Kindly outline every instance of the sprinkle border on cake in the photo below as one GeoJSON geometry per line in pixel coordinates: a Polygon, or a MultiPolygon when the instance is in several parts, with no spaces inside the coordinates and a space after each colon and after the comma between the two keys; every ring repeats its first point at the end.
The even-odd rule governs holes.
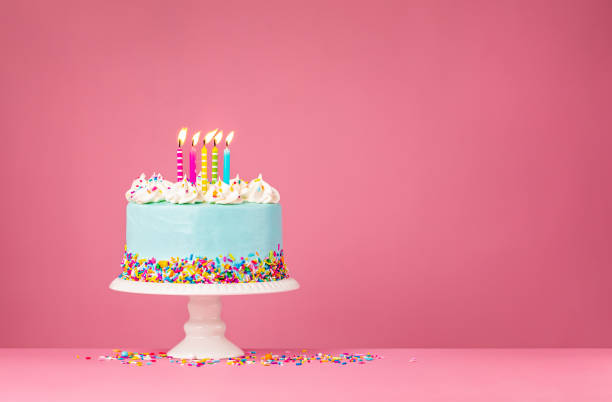
{"type": "Polygon", "coordinates": [[[143,282],[164,283],[215,284],[267,282],[285,279],[289,277],[284,261],[284,254],[278,243],[277,250],[271,250],[264,258],[257,252],[250,254],[246,257],[235,258],[232,254],[212,258],[192,255],[185,258],[173,257],[169,260],[158,260],[154,258],[142,259],[136,254],[128,251],[126,245],[122,262],[122,271],[118,278],[126,280],[143,282]]]}

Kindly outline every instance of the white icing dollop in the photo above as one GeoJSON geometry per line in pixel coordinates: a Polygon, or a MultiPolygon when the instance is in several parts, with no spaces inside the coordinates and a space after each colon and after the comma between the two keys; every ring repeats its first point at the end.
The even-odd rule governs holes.
{"type": "Polygon", "coordinates": [[[125,196],[128,201],[141,204],[159,202],[165,200],[166,196],[166,193],[173,184],[163,179],[162,174],[154,174],[147,180],[145,175],[143,172],[138,179],[133,181],[131,188],[126,192],[125,196]]]}
{"type": "Polygon", "coordinates": [[[177,204],[192,204],[197,202],[201,202],[199,192],[195,185],[188,181],[185,176],[182,181],[173,184],[169,191],[166,194],[166,201],[177,204]]]}
{"type": "Polygon", "coordinates": [[[133,198],[133,194],[140,189],[145,187],[146,185],[146,177],[144,173],[140,173],[142,174],[138,178],[133,181],[131,186],[129,190],[126,192],[125,196],[128,201],[129,201],[133,198]]]}
{"type": "Polygon", "coordinates": [[[230,180],[230,185],[235,186],[239,188],[239,193],[241,197],[241,198],[245,199],[248,191],[248,181],[247,181],[240,179],[239,175],[237,174],[235,178],[230,180]]]}
{"type": "Polygon", "coordinates": [[[247,202],[260,203],[279,203],[280,199],[280,195],[278,191],[262,179],[261,173],[257,178],[249,182],[247,191],[245,197],[247,202]]]}
{"type": "Polygon", "coordinates": [[[245,201],[240,194],[240,185],[227,184],[222,181],[223,180],[219,180],[215,183],[209,184],[208,190],[204,196],[204,201],[209,203],[224,204],[239,204],[245,201]]]}

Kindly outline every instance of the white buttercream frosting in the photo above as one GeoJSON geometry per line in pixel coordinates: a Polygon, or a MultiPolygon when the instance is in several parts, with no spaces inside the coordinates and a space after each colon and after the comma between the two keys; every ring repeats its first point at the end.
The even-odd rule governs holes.
{"type": "Polygon", "coordinates": [[[204,201],[211,203],[222,204],[238,204],[244,202],[244,201],[240,194],[240,185],[227,184],[220,180],[215,183],[209,184],[208,189],[204,197],[204,201]]]}
{"type": "Polygon", "coordinates": [[[164,180],[161,174],[154,174],[147,180],[145,175],[143,172],[138,179],[133,181],[131,188],[125,194],[127,200],[133,202],[142,204],[147,203],[159,202],[165,200],[166,196],[166,193],[172,185],[172,183],[164,180]]]}
{"type": "Polygon", "coordinates": [[[245,197],[247,202],[262,203],[279,203],[280,199],[280,195],[278,191],[269,184],[262,179],[261,173],[257,178],[249,182],[247,191],[245,197]]]}
{"type": "Polygon", "coordinates": [[[199,192],[195,185],[188,181],[185,176],[182,181],[173,184],[171,188],[166,195],[166,201],[177,204],[191,204],[202,201],[198,198],[200,198],[199,192]]]}
{"type": "Polygon", "coordinates": [[[248,181],[247,181],[240,179],[239,175],[237,174],[235,178],[230,180],[230,185],[238,187],[241,198],[245,198],[248,191],[248,181]]]}
{"type": "Polygon", "coordinates": [[[220,180],[215,183],[206,183],[206,187],[202,185],[204,180],[200,172],[194,185],[185,176],[181,182],[174,183],[164,180],[160,174],[153,174],[148,180],[143,172],[134,182],[125,195],[127,201],[141,204],[165,201],[178,204],[191,204],[199,202],[222,204],[239,204],[244,202],[261,203],[279,203],[280,199],[279,192],[268,183],[263,180],[261,174],[255,179],[250,182],[243,180],[237,175],[227,184],[220,180]]]}

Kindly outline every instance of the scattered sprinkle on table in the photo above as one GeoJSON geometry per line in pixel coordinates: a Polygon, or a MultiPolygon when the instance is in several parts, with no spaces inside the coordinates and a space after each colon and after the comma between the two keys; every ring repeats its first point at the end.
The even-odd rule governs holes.
{"type": "MultiPolygon", "coordinates": [[[[265,366],[279,366],[290,365],[301,366],[314,363],[321,363],[341,365],[360,364],[382,359],[382,356],[377,354],[341,353],[336,355],[320,353],[308,354],[306,348],[297,353],[292,353],[288,351],[284,354],[262,353],[258,355],[256,351],[249,351],[244,355],[239,357],[224,359],[185,359],[173,358],[162,352],[155,352],[137,353],[119,349],[113,349],[111,354],[107,355],[102,355],[98,357],[98,361],[118,361],[124,364],[140,366],[148,366],[160,361],[168,360],[172,363],[179,364],[183,366],[201,367],[206,365],[223,364],[235,366],[258,364],[265,366]]],[[[91,356],[85,356],[85,360],[91,360],[91,356]]],[[[411,359],[409,362],[415,361],[415,359],[411,359]]],[[[80,354],[75,357],[81,358],[80,354]]]]}

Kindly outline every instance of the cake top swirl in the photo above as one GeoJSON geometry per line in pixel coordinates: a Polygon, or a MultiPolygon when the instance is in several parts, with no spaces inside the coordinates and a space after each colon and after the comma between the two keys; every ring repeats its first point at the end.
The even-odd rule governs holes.
{"type": "Polygon", "coordinates": [[[169,190],[166,194],[165,200],[172,203],[179,204],[192,204],[197,202],[201,202],[202,198],[200,192],[196,186],[189,181],[184,177],[182,181],[173,184],[169,190]]]}
{"type": "Polygon", "coordinates": [[[132,185],[125,195],[128,201],[142,204],[162,201],[165,199],[166,193],[170,190],[172,183],[163,179],[162,175],[154,173],[147,181],[145,174],[143,172],[139,178],[135,179],[132,184],[132,185]]]}
{"type": "Polygon", "coordinates": [[[203,183],[200,174],[196,183],[191,183],[185,176],[181,181],[174,183],[164,180],[160,174],[153,174],[148,180],[143,172],[138,178],[133,181],[132,185],[125,195],[127,201],[142,204],[160,202],[164,201],[177,204],[211,203],[220,204],[240,204],[245,202],[260,203],[280,203],[280,193],[268,183],[264,181],[261,174],[250,182],[243,180],[237,175],[227,183],[219,179],[214,183],[203,183]]]}

